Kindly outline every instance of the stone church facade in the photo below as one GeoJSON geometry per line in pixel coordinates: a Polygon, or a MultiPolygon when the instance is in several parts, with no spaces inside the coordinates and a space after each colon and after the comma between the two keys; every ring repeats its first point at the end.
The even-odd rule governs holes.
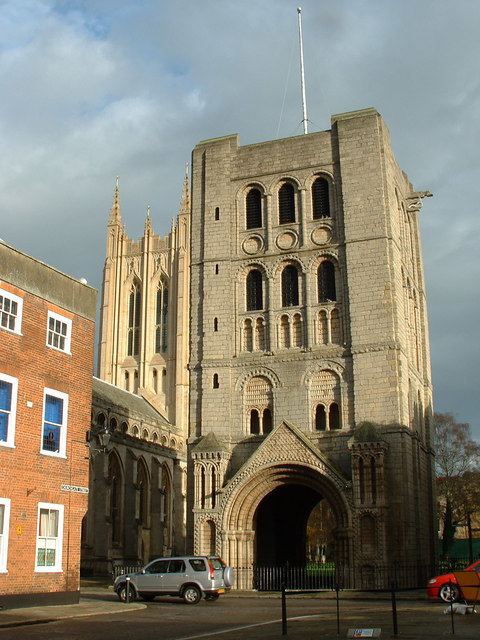
{"type": "Polygon", "coordinates": [[[184,439],[183,455],[187,465],[186,537],[176,545],[200,553],[220,553],[233,567],[244,568],[241,587],[251,586],[253,564],[305,563],[305,529],[310,512],[321,499],[327,501],[335,519],[333,558],[353,570],[409,561],[420,568],[434,559],[433,460],[430,429],[432,399],[425,292],[417,215],[426,192],[416,192],[394,158],[385,124],[374,108],[333,116],[331,130],[241,147],[237,135],[199,142],[192,154],[191,194],[186,181],[178,220],[165,240],[153,235],[149,216],[141,242],[127,240],[115,202],[109,219],[100,352],[100,378],[141,396],[164,415],[184,439]]]}

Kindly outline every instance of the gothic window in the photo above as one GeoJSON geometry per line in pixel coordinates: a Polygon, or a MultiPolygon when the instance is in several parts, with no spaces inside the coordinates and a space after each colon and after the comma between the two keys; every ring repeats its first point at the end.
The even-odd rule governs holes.
{"type": "Polygon", "coordinates": [[[333,263],[328,260],[323,260],[318,269],[318,301],[321,302],[334,301],[338,298],[336,296],[335,273],[335,268],[333,263]]]}
{"type": "Polygon", "coordinates": [[[257,318],[255,325],[255,334],[256,350],[261,351],[265,351],[265,324],[263,318],[257,318]]]}
{"type": "Polygon", "coordinates": [[[213,387],[214,389],[218,389],[219,387],[219,377],[217,373],[214,373],[213,378],[213,387]]]}
{"type": "Polygon", "coordinates": [[[295,314],[293,318],[293,338],[292,342],[294,347],[300,347],[303,345],[302,332],[302,319],[300,314],[295,314]]]}
{"type": "Polygon", "coordinates": [[[122,525],[121,521],[122,513],[122,474],[120,464],[117,455],[111,452],[108,462],[109,503],[109,515],[111,531],[111,541],[113,545],[117,545],[121,544],[122,536],[122,525]]]}
{"type": "Polygon", "coordinates": [[[272,418],[271,411],[269,408],[265,408],[263,412],[263,432],[264,434],[269,433],[272,429],[272,418]]]}
{"type": "Polygon", "coordinates": [[[165,352],[167,348],[168,313],[168,290],[162,281],[160,282],[157,290],[156,301],[156,315],[155,338],[155,352],[158,353],[165,352]]]}
{"type": "Polygon", "coordinates": [[[360,458],[359,461],[358,465],[359,475],[359,482],[360,502],[363,504],[365,501],[365,470],[363,458],[360,458]]]}
{"type": "Polygon", "coordinates": [[[325,407],[322,403],[316,406],[315,417],[315,429],[319,431],[326,431],[326,418],[325,407]]]}
{"type": "Polygon", "coordinates": [[[246,279],[246,289],[247,307],[247,311],[254,310],[259,310],[263,309],[263,281],[261,272],[257,269],[254,269],[249,272],[246,279]]]}
{"type": "Polygon", "coordinates": [[[330,430],[340,429],[340,421],[339,408],[337,403],[332,403],[329,408],[329,426],[330,430]]]}
{"type": "Polygon", "coordinates": [[[299,296],[298,273],[297,267],[293,265],[287,265],[282,272],[282,307],[298,306],[299,302],[299,296]]]}
{"type": "Polygon", "coordinates": [[[253,434],[259,434],[260,432],[260,426],[259,415],[258,410],[254,409],[252,409],[250,413],[250,433],[253,434]]]}
{"type": "Polygon", "coordinates": [[[243,340],[243,347],[245,351],[253,351],[253,341],[252,322],[250,319],[246,319],[244,323],[243,340]]]}
{"type": "Polygon", "coordinates": [[[130,292],[129,299],[128,331],[128,356],[137,356],[139,352],[140,323],[141,311],[141,294],[139,284],[134,284],[130,292]]]}
{"type": "Polygon", "coordinates": [[[140,525],[144,526],[148,526],[149,514],[148,504],[149,504],[148,496],[149,492],[148,473],[145,464],[142,459],[140,459],[137,466],[137,510],[136,516],[140,525]]]}
{"type": "Polygon", "coordinates": [[[279,212],[279,224],[286,224],[295,222],[295,191],[293,185],[289,183],[284,183],[279,190],[278,194],[279,212]]]}
{"type": "Polygon", "coordinates": [[[314,182],[312,186],[312,195],[313,219],[328,218],[330,217],[329,188],[329,183],[325,178],[319,177],[314,182]]]}
{"type": "Polygon", "coordinates": [[[262,226],[261,197],[260,191],[256,188],[251,188],[247,194],[246,199],[246,228],[251,229],[258,228],[262,226]]]}

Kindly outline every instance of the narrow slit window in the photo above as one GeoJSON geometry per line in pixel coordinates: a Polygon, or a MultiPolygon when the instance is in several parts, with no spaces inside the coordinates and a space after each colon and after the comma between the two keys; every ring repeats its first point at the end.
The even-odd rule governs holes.
{"type": "Polygon", "coordinates": [[[220,211],[219,207],[215,207],[214,217],[215,221],[218,221],[220,218],[220,211]]]}

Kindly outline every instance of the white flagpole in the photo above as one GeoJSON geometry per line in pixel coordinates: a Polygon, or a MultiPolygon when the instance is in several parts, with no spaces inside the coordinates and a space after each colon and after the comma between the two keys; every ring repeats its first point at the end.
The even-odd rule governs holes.
{"type": "Polygon", "coordinates": [[[304,69],[303,44],[302,30],[301,11],[301,7],[297,7],[298,19],[299,36],[300,50],[300,60],[301,82],[302,98],[303,120],[302,118],[304,134],[308,134],[308,123],[306,101],[304,69]]]}

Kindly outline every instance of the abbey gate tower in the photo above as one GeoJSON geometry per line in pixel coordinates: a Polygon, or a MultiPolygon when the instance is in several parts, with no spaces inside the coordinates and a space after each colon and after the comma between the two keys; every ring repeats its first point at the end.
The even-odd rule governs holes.
{"type": "Polygon", "coordinates": [[[200,142],[193,151],[190,194],[185,184],[181,210],[172,232],[165,240],[152,235],[149,220],[141,243],[122,242],[123,229],[112,208],[102,310],[101,377],[141,395],[167,417],[185,449],[181,456],[186,462],[186,540],[177,540],[173,552],[218,553],[240,570],[241,587],[251,588],[252,565],[305,564],[308,555],[307,524],[314,509],[327,504],[332,522],[329,558],[353,573],[407,561],[418,570],[432,562],[434,551],[433,471],[430,426],[432,410],[427,318],[418,219],[423,192],[416,192],[394,158],[385,124],[374,108],[333,116],[331,130],[241,147],[236,134],[200,142]]]}

